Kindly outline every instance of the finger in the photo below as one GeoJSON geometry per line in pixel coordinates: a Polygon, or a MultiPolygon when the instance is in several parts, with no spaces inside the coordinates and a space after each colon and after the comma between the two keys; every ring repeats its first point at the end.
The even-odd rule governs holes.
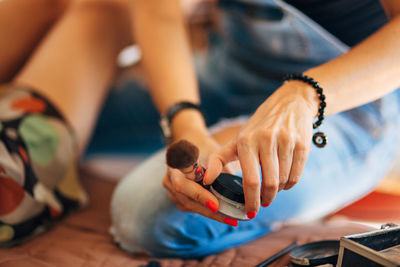
{"type": "Polygon", "coordinates": [[[212,184],[221,172],[225,166],[225,165],[234,160],[237,159],[237,153],[236,144],[235,142],[231,142],[218,151],[219,152],[214,153],[210,156],[208,161],[206,173],[204,174],[203,183],[206,185],[212,184]]]}
{"type": "Polygon", "coordinates": [[[199,203],[204,207],[206,207],[213,212],[216,213],[218,209],[219,205],[218,199],[210,192],[197,183],[193,181],[187,179],[177,170],[171,170],[171,179],[173,186],[174,190],[178,193],[182,194],[194,201],[199,203]]]}
{"type": "Polygon", "coordinates": [[[279,187],[279,165],[277,152],[276,145],[266,143],[261,147],[260,156],[260,160],[262,176],[261,202],[261,206],[266,207],[274,200],[278,191],[279,187]]]}
{"type": "Polygon", "coordinates": [[[212,211],[203,206],[197,202],[193,201],[184,195],[179,193],[177,195],[178,201],[179,203],[178,208],[183,211],[187,211],[194,212],[216,221],[234,226],[238,226],[238,222],[239,221],[228,218],[221,214],[212,212],[212,211]]]}
{"type": "Polygon", "coordinates": [[[309,152],[309,150],[306,145],[302,144],[303,143],[298,143],[295,148],[293,154],[293,160],[291,169],[288,181],[284,189],[287,190],[293,187],[299,181],[305,166],[309,152]]]}
{"type": "Polygon", "coordinates": [[[176,197],[175,196],[176,193],[169,178],[169,177],[168,173],[164,178],[163,181],[163,185],[168,191],[168,196],[171,201],[178,204],[178,201],[176,197]]]}
{"type": "Polygon", "coordinates": [[[286,134],[282,134],[279,139],[278,148],[279,171],[279,187],[278,192],[282,190],[286,185],[287,181],[288,181],[292,163],[293,157],[293,153],[294,145],[290,137],[286,134]]]}
{"type": "Polygon", "coordinates": [[[249,217],[254,217],[258,211],[260,203],[260,183],[259,164],[258,153],[253,152],[256,150],[250,147],[250,143],[242,140],[238,142],[237,151],[238,149],[238,156],[243,176],[243,186],[245,198],[245,208],[247,213],[251,213],[249,217]]]}
{"type": "Polygon", "coordinates": [[[178,202],[176,197],[175,196],[172,192],[168,192],[168,196],[171,201],[175,203],[177,203],[178,202]]]}
{"type": "Polygon", "coordinates": [[[172,187],[169,175],[167,174],[166,174],[163,179],[162,182],[163,187],[170,191],[172,187]]]}

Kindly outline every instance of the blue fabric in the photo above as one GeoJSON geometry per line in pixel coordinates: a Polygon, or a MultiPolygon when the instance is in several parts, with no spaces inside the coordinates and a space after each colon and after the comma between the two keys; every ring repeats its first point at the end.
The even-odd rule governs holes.
{"type": "MultiPolygon", "coordinates": [[[[113,222],[111,232],[123,249],[130,251],[146,250],[155,256],[191,258],[205,256],[252,240],[271,231],[277,224],[288,221],[304,221],[320,218],[350,203],[371,191],[379,182],[388,169],[398,146],[400,99],[397,91],[377,101],[349,111],[327,117],[321,129],[328,135],[329,143],[324,149],[312,149],[300,182],[290,190],[280,192],[271,206],[261,209],[256,218],[248,222],[240,222],[237,228],[210,220],[197,214],[180,212],[169,199],[161,181],[166,172],[164,151],[160,151],[124,178],[117,187],[113,195],[111,211],[113,222]]],[[[224,10],[221,23],[224,34],[214,36],[210,55],[196,60],[202,100],[210,123],[214,123],[218,118],[249,114],[280,85],[279,77],[288,72],[301,71],[329,60],[347,51],[348,47],[297,10],[280,0],[248,0],[268,8],[279,8],[284,14],[278,22],[275,17],[262,19],[249,17],[239,10],[224,10]]],[[[145,102],[140,99],[132,99],[136,104],[129,102],[132,107],[132,112],[147,123],[147,112],[136,113],[134,108],[145,102]]],[[[142,127],[149,133],[146,137],[149,141],[153,130],[142,127]]],[[[138,125],[135,120],[130,125],[138,125]]],[[[133,132],[131,138],[136,138],[133,132]]]]}
{"type": "Polygon", "coordinates": [[[315,0],[287,0],[285,1],[293,5],[312,18],[333,34],[350,46],[354,46],[374,32],[389,20],[388,19],[379,0],[315,0]],[[358,14],[355,16],[355,11],[358,14]]]}
{"type": "MultiPolygon", "coordinates": [[[[230,10],[223,10],[221,21],[224,34],[210,33],[211,39],[211,48],[210,55],[197,55],[194,59],[198,74],[201,100],[208,126],[212,125],[222,118],[229,118],[245,114],[250,114],[276,89],[280,86],[283,76],[288,73],[299,72],[324,62],[339,55],[347,50],[346,46],[315,23],[304,18],[289,6],[289,9],[283,9],[274,1],[262,0],[260,3],[267,8],[283,10],[284,14],[283,18],[278,21],[267,17],[262,20],[247,16],[244,11],[230,10]]],[[[134,80],[121,85],[116,85],[111,91],[106,101],[98,122],[91,142],[87,150],[86,155],[98,153],[144,153],[149,154],[159,149],[164,145],[158,125],[159,116],[146,89],[146,85],[139,81],[134,80]]]]}
{"type": "Polygon", "coordinates": [[[329,144],[323,149],[313,148],[310,154],[300,182],[291,190],[279,192],[273,203],[268,208],[261,208],[255,219],[248,222],[240,222],[237,228],[211,220],[195,213],[185,213],[178,210],[175,205],[168,199],[167,192],[162,186],[162,179],[166,172],[164,149],[149,159],[141,166],[126,176],[118,185],[113,196],[111,209],[112,219],[112,234],[121,247],[129,252],[145,250],[154,256],[167,257],[195,258],[205,256],[252,240],[268,233],[278,224],[289,221],[303,222],[320,218],[351,203],[371,191],[382,179],[390,166],[398,147],[398,131],[399,93],[395,92],[378,102],[351,111],[327,117],[323,130],[328,134],[329,144]],[[383,110],[378,109],[380,105],[387,107],[383,110]]]}

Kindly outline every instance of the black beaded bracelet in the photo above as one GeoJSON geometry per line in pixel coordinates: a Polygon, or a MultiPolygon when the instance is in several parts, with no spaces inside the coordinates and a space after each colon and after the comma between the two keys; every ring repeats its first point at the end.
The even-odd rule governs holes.
{"type": "MultiPolygon", "coordinates": [[[[308,76],[301,73],[293,73],[295,74],[290,74],[285,77],[283,81],[298,80],[304,82],[312,86],[315,90],[317,92],[320,103],[318,111],[318,115],[317,120],[313,125],[313,129],[317,129],[320,125],[321,126],[324,119],[324,115],[326,104],[325,99],[325,95],[323,94],[323,90],[320,86],[319,83],[312,78],[308,76]]],[[[313,136],[313,142],[317,147],[321,148],[326,146],[327,142],[327,137],[323,132],[317,131],[313,136]]]]}

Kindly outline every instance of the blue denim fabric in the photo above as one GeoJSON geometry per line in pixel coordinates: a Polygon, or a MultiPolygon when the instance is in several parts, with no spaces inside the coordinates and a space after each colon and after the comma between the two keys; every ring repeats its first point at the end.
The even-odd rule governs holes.
{"type": "MultiPolygon", "coordinates": [[[[399,143],[398,134],[399,128],[400,94],[396,91],[377,101],[345,112],[327,117],[322,128],[329,138],[329,144],[323,149],[313,148],[300,181],[293,189],[280,192],[269,208],[262,208],[256,218],[248,222],[240,222],[237,228],[216,222],[196,214],[180,212],[169,199],[161,182],[166,169],[163,149],[121,180],[113,195],[111,211],[113,223],[111,231],[116,241],[127,251],[146,250],[155,256],[191,258],[205,256],[252,240],[271,231],[277,223],[291,221],[306,221],[320,218],[354,201],[372,190],[388,170],[399,143]]],[[[223,6],[222,24],[224,31],[214,39],[210,56],[196,60],[202,98],[210,123],[215,123],[215,118],[230,117],[250,113],[281,84],[279,79],[284,73],[301,71],[331,59],[347,51],[347,47],[338,40],[294,8],[278,0],[243,1],[250,9],[254,5],[272,10],[273,16],[268,11],[262,12],[255,17],[245,8],[223,6]],[[277,16],[275,12],[280,12],[282,16],[277,16]]]]}

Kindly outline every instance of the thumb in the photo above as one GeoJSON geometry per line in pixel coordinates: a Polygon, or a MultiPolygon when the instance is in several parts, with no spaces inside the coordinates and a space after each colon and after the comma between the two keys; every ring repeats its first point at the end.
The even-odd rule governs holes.
{"type": "Polygon", "coordinates": [[[222,171],[226,164],[227,164],[232,161],[237,159],[237,149],[236,142],[232,141],[217,152],[211,154],[208,161],[207,170],[204,176],[203,181],[204,185],[207,185],[212,184],[222,171]]]}

